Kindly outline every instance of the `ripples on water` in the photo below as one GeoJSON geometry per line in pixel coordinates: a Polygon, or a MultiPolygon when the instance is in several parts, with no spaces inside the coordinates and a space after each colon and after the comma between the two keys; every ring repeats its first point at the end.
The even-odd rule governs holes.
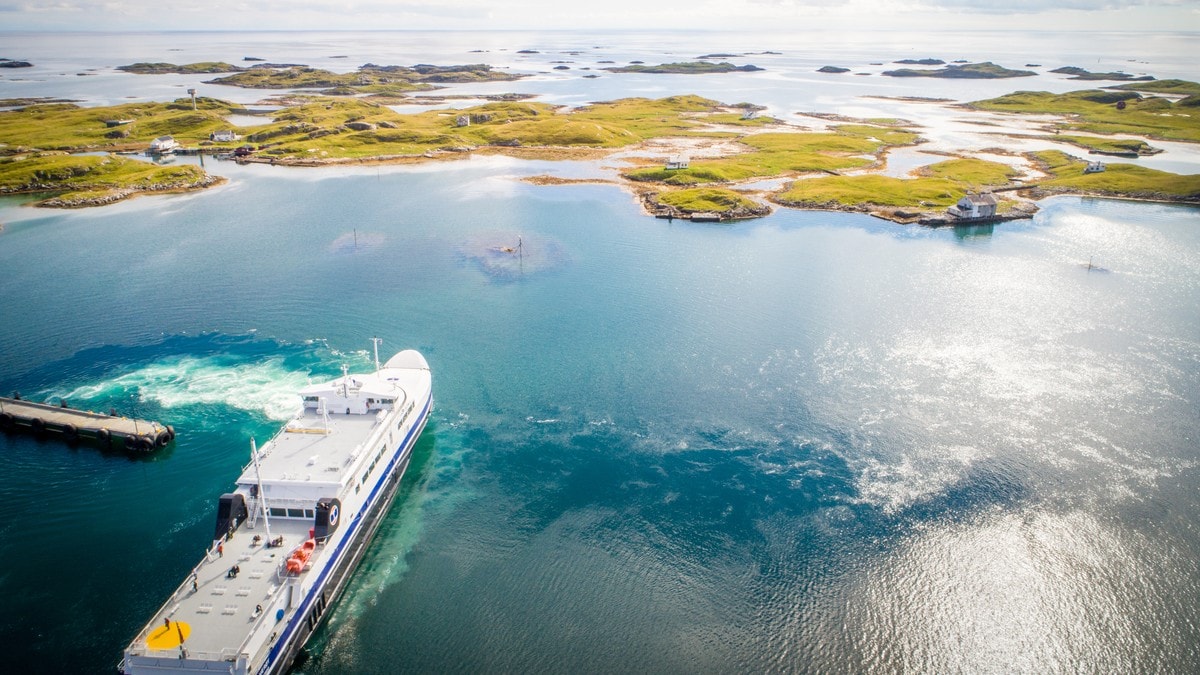
{"type": "Polygon", "coordinates": [[[1189,672],[1197,669],[1200,541],[1195,537],[1200,247],[1195,209],[1075,199],[1047,200],[1035,221],[953,231],[901,228],[856,215],[792,212],[734,226],[666,223],[642,216],[628,195],[605,185],[533,187],[515,179],[553,170],[548,164],[491,158],[420,167],[303,172],[228,166],[231,183],[204,196],[149,198],[96,211],[12,217],[0,235],[0,387],[173,422],[181,439],[153,460],[139,460],[20,437],[0,437],[0,498],[13,509],[0,526],[2,637],[15,669],[93,672],[106,668],[198,556],[211,532],[213,504],[248,458],[249,439],[272,435],[298,384],[370,363],[368,336],[383,335],[386,348],[419,347],[434,366],[437,406],[394,509],[327,629],[318,634],[306,672],[1189,672]],[[504,250],[520,240],[529,260],[504,250]]]}
{"type": "MultiPolygon", "coordinates": [[[[50,658],[45,626],[87,624],[107,607],[120,607],[92,646],[114,655],[191,563],[209,532],[212,502],[246,461],[249,436],[265,439],[286,413],[288,393],[308,380],[372,358],[344,332],[369,336],[382,316],[399,341],[426,350],[438,374],[438,408],[394,512],[330,625],[315,641],[309,672],[531,670],[572,671],[1014,671],[1171,669],[1195,662],[1196,542],[1183,522],[1197,509],[1191,490],[1196,383],[1194,211],[1060,199],[1034,222],[974,233],[898,229],[855,216],[787,212],[735,227],[660,223],[597,198],[610,188],[583,185],[540,202],[531,186],[507,198],[518,228],[501,229],[450,209],[433,222],[360,214],[369,247],[345,252],[345,227],[319,216],[300,223],[313,241],[270,254],[252,244],[194,264],[175,257],[175,284],[119,283],[100,295],[123,307],[153,286],[159,312],[126,327],[81,314],[128,345],[92,347],[6,381],[37,397],[58,396],[176,423],[181,441],[148,463],[16,437],[6,440],[4,498],[40,521],[33,533],[11,518],[2,533],[38,562],[9,571],[6,586],[40,589],[39,571],[71,578],[61,591],[27,590],[12,601],[29,621],[0,625],[5,635],[35,645],[28,658],[50,658]],[[463,255],[517,233],[529,244],[536,274],[497,276],[463,255]],[[147,337],[154,328],[188,322],[217,308],[265,327],[264,334],[147,337]],[[93,561],[88,574],[74,574],[67,550],[137,550],[139,555],[93,561]],[[251,274],[258,286],[227,293],[232,278],[251,274]],[[360,292],[386,269],[391,275],[375,294],[360,292]],[[1107,274],[1081,267],[1089,255],[1102,257],[1107,274]],[[312,275],[298,281],[281,273],[299,263],[312,275]],[[90,598],[72,612],[60,601],[67,596],[90,598]]],[[[310,191],[376,190],[347,176],[304,186],[310,191]]],[[[57,658],[95,664],[92,647],[81,644],[57,658]]],[[[9,342],[8,359],[24,359],[32,345],[9,342]]],[[[193,219],[195,205],[183,204],[175,219],[193,219]]],[[[424,180],[396,173],[388,186],[424,180]]]]}

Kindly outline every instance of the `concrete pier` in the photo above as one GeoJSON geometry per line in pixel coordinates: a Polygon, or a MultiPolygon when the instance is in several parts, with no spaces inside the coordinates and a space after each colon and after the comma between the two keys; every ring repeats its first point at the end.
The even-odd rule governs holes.
{"type": "Polygon", "coordinates": [[[170,443],[175,437],[174,428],[151,421],[134,419],[59,406],[31,402],[15,398],[0,397],[0,431],[25,431],[40,436],[58,435],[69,443],[84,441],[94,442],[106,448],[117,447],[138,454],[149,453],[170,443]]]}

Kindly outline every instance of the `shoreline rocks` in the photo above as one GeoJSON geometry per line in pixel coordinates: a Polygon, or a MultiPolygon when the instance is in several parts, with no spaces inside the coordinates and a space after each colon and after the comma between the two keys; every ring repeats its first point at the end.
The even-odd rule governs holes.
{"type": "MultiPolygon", "coordinates": [[[[226,178],[205,174],[200,180],[188,182],[158,183],[147,186],[121,188],[98,194],[76,197],[65,197],[61,196],[51,197],[35,202],[34,206],[46,208],[84,208],[109,205],[138,195],[158,193],[178,193],[200,190],[224,183],[226,178]]],[[[62,191],[63,187],[53,184],[37,184],[26,186],[19,190],[2,190],[2,194],[38,193],[62,191]]],[[[76,186],[72,189],[77,192],[88,188],[76,186]]]]}

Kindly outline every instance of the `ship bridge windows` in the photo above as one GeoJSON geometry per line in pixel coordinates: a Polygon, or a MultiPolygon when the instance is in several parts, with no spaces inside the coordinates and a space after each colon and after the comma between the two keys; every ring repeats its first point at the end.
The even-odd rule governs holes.
{"type": "Polygon", "coordinates": [[[272,507],[268,510],[271,518],[279,518],[311,519],[315,517],[315,509],[292,508],[276,507],[272,507]]]}

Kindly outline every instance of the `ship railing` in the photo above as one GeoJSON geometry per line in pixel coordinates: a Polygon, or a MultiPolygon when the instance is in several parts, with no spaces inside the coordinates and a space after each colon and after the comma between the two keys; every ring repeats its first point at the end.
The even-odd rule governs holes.
{"type": "MultiPolygon", "coordinates": [[[[273,644],[276,633],[272,633],[270,637],[263,639],[261,631],[267,622],[277,623],[276,609],[261,611],[252,621],[251,625],[239,647],[235,651],[239,654],[251,654],[251,646],[257,639],[260,643],[255,649],[256,663],[258,654],[267,649],[273,644]]],[[[271,597],[272,607],[274,607],[280,594],[286,592],[281,583],[276,592],[271,597]]],[[[276,572],[277,580],[279,579],[279,568],[276,572]]],[[[281,569],[286,565],[280,565],[281,569]]],[[[292,592],[298,592],[294,588],[292,592]]]]}
{"type": "MultiPolygon", "coordinates": [[[[182,600],[190,595],[192,582],[198,578],[200,567],[211,560],[216,548],[216,545],[205,551],[205,555],[201,562],[194,566],[191,572],[159,608],[154,616],[163,615],[169,618],[175,611],[182,600]]],[[[135,639],[134,644],[143,643],[150,632],[157,627],[156,623],[150,622],[141,630],[135,639]]],[[[173,652],[177,657],[177,652],[173,652]]]]}
{"type": "MultiPolygon", "coordinates": [[[[209,650],[197,650],[188,648],[185,643],[184,648],[186,655],[186,660],[235,663],[242,650],[235,648],[225,648],[217,651],[209,650]]],[[[181,650],[177,647],[170,649],[152,649],[148,648],[133,650],[130,653],[143,657],[152,658],[170,659],[177,662],[181,660],[181,650]]]]}

